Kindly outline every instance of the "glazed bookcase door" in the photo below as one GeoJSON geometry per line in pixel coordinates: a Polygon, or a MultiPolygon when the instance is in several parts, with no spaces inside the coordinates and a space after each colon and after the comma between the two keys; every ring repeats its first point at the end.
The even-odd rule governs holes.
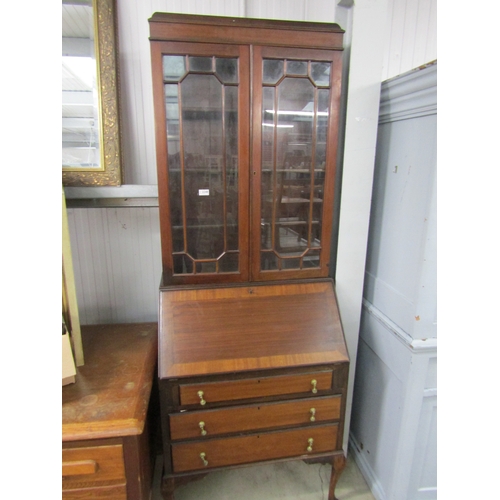
{"type": "Polygon", "coordinates": [[[337,128],[340,87],[341,53],[336,51],[306,50],[266,47],[254,47],[253,86],[252,232],[252,279],[257,280],[323,277],[328,275],[330,253],[334,182],[337,150],[337,128]]]}
{"type": "Polygon", "coordinates": [[[158,117],[156,133],[164,282],[169,283],[206,283],[247,281],[249,276],[248,257],[249,184],[248,163],[249,52],[247,47],[210,44],[160,42],[152,44],[155,103],[155,113],[158,117]]]}

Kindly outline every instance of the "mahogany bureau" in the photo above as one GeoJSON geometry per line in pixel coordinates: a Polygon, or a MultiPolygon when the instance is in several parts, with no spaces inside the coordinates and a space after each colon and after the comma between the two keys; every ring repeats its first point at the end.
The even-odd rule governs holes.
{"type": "Polygon", "coordinates": [[[82,337],[85,354],[85,365],[78,368],[76,383],[62,387],[62,499],[149,500],[154,458],[151,453],[155,448],[149,444],[155,427],[154,419],[148,419],[148,410],[158,410],[150,406],[150,397],[155,397],[157,390],[152,391],[157,357],[157,324],[153,323],[134,324],[82,326],[82,337]]]}
{"type": "Polygon", "coordinates": [[[348,359],[332,283],[328,279],[311,282],[189,289],[162,288],[160,294],[159,378],[165,467],[162,489],[165,499],[172,499],[176,485],[198,474],[221,468],[278,460],[324,458],[333,464],[329,499],[333,500],[335,485],[345,463],[342,448],[348,364],[348,359]]]}
{"type": "Polygon", "coordinates": [[[329,461],[333,466],[328,499],[333,500],[336,483],[345,461],[342,448],[349,362],[331,276],[331,264],[341,102],[344,31],[336,24],[156,13],[149,19],[162,264],[159,315],[159,381],[164,460],[162,489],[165,499],[172,500],[177,484],[221,468],[288,460],[329,461]]]}

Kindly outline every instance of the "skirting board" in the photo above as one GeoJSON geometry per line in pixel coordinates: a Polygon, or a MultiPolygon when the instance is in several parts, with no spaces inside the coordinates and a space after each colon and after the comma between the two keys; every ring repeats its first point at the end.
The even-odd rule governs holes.
{"type": "Polygon", "coordinates": [[[359,444],[351,432],[349,435],[349,451],[352,455],[367,484],[376,500],[387,500],[387,497],[380,483],[376,477],[372,469],[361,452],[359,444]]]}

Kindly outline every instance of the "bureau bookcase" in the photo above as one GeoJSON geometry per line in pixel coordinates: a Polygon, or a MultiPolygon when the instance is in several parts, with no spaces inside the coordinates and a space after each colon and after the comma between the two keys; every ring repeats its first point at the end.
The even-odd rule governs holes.
{"type": "Polygon", "coordinates": [[[333,500],[335,485],[345,462],[342,443],[349,362],[329,267],[337,151],[343,32],[336,24],[260,20],[157,13],[149,20],[152,64],[163,276],[160,287],[159,328],[159,379],[164,457],[163,496],[172,499],[177,485],[211,471],[266,462],[295,459],[328,461],[333,463],[329,499],[333,500]]]}

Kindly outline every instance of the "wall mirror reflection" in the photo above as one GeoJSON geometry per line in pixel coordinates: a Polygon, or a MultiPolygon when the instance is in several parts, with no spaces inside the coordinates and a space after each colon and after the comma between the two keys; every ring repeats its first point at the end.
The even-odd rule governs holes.
{"type": "Polygon", "coordinates": [[[62,0],[62,167],[63,185],[70,186],[121,185],[121,167],[117,75],[117,49],[115,7],[115,0],[62,0]]]}

